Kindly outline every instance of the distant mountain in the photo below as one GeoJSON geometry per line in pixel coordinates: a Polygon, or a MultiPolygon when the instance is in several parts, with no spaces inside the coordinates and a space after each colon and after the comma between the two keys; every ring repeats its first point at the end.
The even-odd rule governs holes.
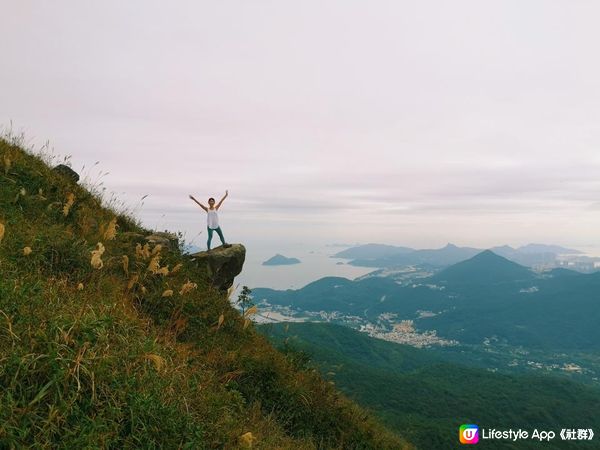
{"type": "Polygon", "coordinates": [[[290,265],[297,264],[301,262],[299,259],[295,258],[289,258],[284,256],[280,254],[276,254],[276,255],[267,260],[262,263],[262,265],[272,266],[279,265],[290,265]]]}
{"type": "Polygon", "coordinates": [[[475,284],[479,285],[484,284],[491,285],[501,283],[513,283],[517,281],[530,281],[538,277],[529,269],[496,254],[490,250],[486,250],[467,260],[456,264],[442,271],[431,278],[433,282],[439,282],[447,284],[475,284]]]}
{"type": "Polygon", "coordinates": [[[550,252],[533,252],[521,251],[520,249],[516,249],[509,246],[492,247],[490,250],[499,255],[519,264],[531,267],[544,266],[551,266],[557,264],[557,254],[550,252]]]}
{"type": "Polygon", "coordinates": [[[501,256],[506,257],[506,255],[511,255],[517,252],[518,251],[514,248],[508,245],[502,245],[504,246],[499,246],[488,249],[501,256]]]}
{"type": "Polygon", "coordinates": [[[517,251],[521,253],[552,253],[557,255],[568,254],[573,255],[580,254],[584,253],[578,250],[577,250],[554,245],[536,244],[529,244],[518,248],[517,251]]]}
{"type": "MultiPolygon", "coordinates": [[[[352,329],[332,324],[316,323],[281,323],[258,326],[258,330],[284,351],[291,360],[302,366],[315,366],[341,390],[353,399],[376,412],[392,428],[403,432],[421,449],[459,448],[455,436],[458,423],[475,423],[482,427],[494,427],[500,424],[509,427],[559,429],[566,423],[576,423],[583,427],[600,428],[600,418],[588,412],[600,410],[600,390],[550,375],[535,375],[496,373],[447,361],[440,355],[429,350],[417,349],[373,338],[352,329]]],[[[486,448],[514,448],[504,442],[486,442],[486,448]]],[[[524,442],[518,444],[519,449],[540,449],[540,443],[524,442]]],[[[548,449],[561,448],[548,443],[548,449]]]]}
{"type": "Polygon", "coordinates": [[[355,259],[373,259],[390,257],[391,256],[407,254],[415,251],[414,249],[406,247],[399,247],[395,246],[370,243],[372,244],[368,244],[350,248],[337,253],[332,256],[336,258],[355,259]]]}
{"type": "MultiPolygon", "coordinates": [[[[461,247],[451,244],[439,249],[433,249],[413,250],[407,247],[398,247],[379,244],[369,244],[364,246],[354,247],[338,253],[333,256],[352,259],[348,264],[364,267],[389,268],[419,265],[434,268],[442,268],[468,259],[483,251],[482,249],[467,247],[461,247]]],[[[535,244],[529,244],[518,248],[514,248],[507,245],[494,247],[489,250],[501,256],[519,264],[531,267],[549,267],[558,265],[558,256],[566,254],[573,255],[579,255],[583,253],[576,250],[553,245],[535,244]]]]}
{"type": "Polygon", "coordinates": [[[435,267],[444,267],[467,259],[482,251],[479,249],[464,247],[458,247],[452,244],[448,244],[444,247],[439,249],[429,249],[417,250],[407,253],[400,253],[378,258],[358,258],[350,262],[351,265],[367,267],[394,267],[412,265],[427,265],[435,267]]]}
{"type": "MultiPolygon", "coordinates": [[[[271,304],[290,306],[304,310],[312,310],[317,311],[322,310],[329,311],[354,309],[352,302],[346,293],[351,292],[355,283],[348,279],[340,277],[325,277],[308,284],[299,290],[276,290],[265,288],[252,288],[253,296],[256,301],[266,300],[271,304]]],[[[356,289],[357,299],[361,298],[366,292],[366,290],[360,289],[356,289]]],[[[390,283],[394,284],[390,279],[390,283]]]]}
{"type": "Polygon", "coordinates": [[[467,247],[459,247],[450,243],[441,249],[421,250],[417,250],[411,255],[416,258],[416,262],[442,266],[450,265],[464,260],[470,258],[480,252],[479,249],[467,247]]]}

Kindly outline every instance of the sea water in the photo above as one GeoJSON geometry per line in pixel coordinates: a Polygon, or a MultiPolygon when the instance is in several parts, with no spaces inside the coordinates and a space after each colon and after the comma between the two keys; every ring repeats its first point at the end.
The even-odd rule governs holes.
{"type": "Polygon", "coordinates": [[[353,279],[375,270],[374,268],[357,267],[346,264],[348,260],[330,257],[345,248],[322,245],[315,245],[291,244],[282,249],[264,245],[253,245],[249,243],[245,245],[247,251],[243,271],[235,280],[235,285],[242,286],[246,285],[251,288],[264,287],[281,290],[301,288],[307,284],[323,277],[330,276],[344,277],[349,279],[353,279]],[[290,258],[297,258],[302,262],[292,265],[266,266],[261,264],[278,253],[290,258]]]}

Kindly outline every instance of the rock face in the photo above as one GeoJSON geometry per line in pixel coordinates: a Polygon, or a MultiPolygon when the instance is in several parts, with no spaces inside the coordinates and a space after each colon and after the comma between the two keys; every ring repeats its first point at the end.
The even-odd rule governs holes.
{"type": "Polygon", "coordinates": [[[62,175],[68,178],[74,182],[75,183],[79,182],[80,177],[72,168],[66,165],[62,164],[61,164],[54,167],[53,170],[62,175]]]}
{"type": "Polygon", "coordinates": [[[208,251],[199,252],[191,255],[198,267],[205,268],[209,275],[214,286],[221,290],[225,291],[230,288],[233,284],[234,279],[242,270],[245,259],[246,249],[242,244],[232,244],[229,246],[220,246],[208,251]]]}

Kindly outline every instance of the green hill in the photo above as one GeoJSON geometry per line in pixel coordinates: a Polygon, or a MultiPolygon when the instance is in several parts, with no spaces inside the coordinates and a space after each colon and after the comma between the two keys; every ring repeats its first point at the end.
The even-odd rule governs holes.
{"type": "Polygon", "coordinates": [[[211,277],[191,256],[182,254],[178,247],[148,241],[150,232],[125,215],[103,206],[98,196],[19,147],[0,140],[0,422],[0,448],[241,448],[284,449],[338,448],[343,449],[411,448],[402,438],[386,429],[313,371],[300,369],[292,358],[275,350],[230,304],[226,294],[211,285],[211,277]]]}
{"type": "Polygon", "coordinates": [[[283,291],[261,288],[253,289],[254,297],[258,302],[265,302],[271,305],[292,307],[301,313],[319,311],[336,312],[338,322],[357,322],[357,316],[362,322],[376,323],[382,314],[396,314],[398,320],[413,320],[417,331],[435,330],[441,338],[456,340],[463,344],[480,345],[488,339],[504,344],[554,352],[597,352],[600,347],[600,329],[597,325],[600,320],[600,273],[580,274],[562,269],[538,274],[487,250],[468,260],[454,265],[435,275],[399,284],[391,277],[370,277],[354,280],[327,276],[300,289],[283,291]],[[421,315],[423,310],[434,314],[421,315]]]}
{"type": "Polygon", "coordinates": [[[456,264],[442,271],[431,278],[433,282],[441,282],[453,285],[462,284],[481,284],[490,285],[502,283],[513,283],[519,281],[530,281],[536,278],[535,274],[528,268],[497,255],[488,249],[467,260],[456,264]]]}
{"type": "MultiPolygon", "coordinates": [[[[406,434],[421,449],[443,449],[460,448],[456,435],[459,426],[464,423],[475,423],[481,427],[501,429],[516,428],[531,429],[551,429],[557,432],[566,427],[600,428],[600,419],[592,412],[600,410],[600,390],[551,376],[508,375],[448,362],[427,351],[372,338],[364,334],[343,326],[323,323],[278,323],[259,326],[260,330],[275,343],[308,366],[314,365],[339,388],[360,403],[376,411],[389,426],[406,434]]],[[[562,442],[545,443],[533,442],[520,442],[512,446],[507,442],[480,442],[483,448],[522,449],[596,448],[597,444],[578,442],[572,445],[562,442]]]]}

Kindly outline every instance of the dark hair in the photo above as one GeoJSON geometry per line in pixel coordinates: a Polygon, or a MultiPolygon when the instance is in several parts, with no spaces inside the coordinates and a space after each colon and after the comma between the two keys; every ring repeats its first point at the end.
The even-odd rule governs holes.
{"type": "Polygon", "coordinates": [[[211,199],[214,203],[215,199],[212,197],[211,197],[207,200],[209,200],[209,203],[211,199]]]}

